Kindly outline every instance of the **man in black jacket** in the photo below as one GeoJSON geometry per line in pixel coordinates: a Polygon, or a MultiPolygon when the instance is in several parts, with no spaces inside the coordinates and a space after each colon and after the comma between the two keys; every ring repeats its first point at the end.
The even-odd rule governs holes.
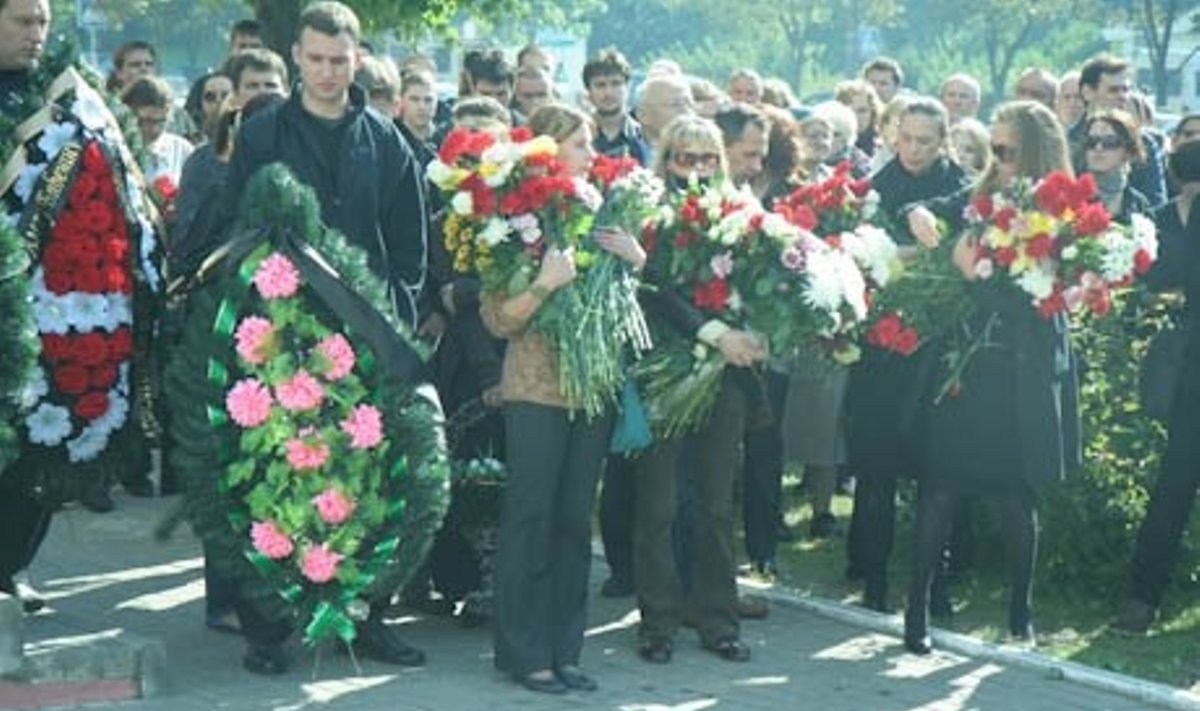
{"type": "Polygon", "coordinates": [[[323,2],[312,5],[301,17],[299,36],[291,51],[299,72],[300,86],[288,102],[260,114],[241,128],[230,168],[228,206],[234,209],[250,178],[261,166],[282,161],[300,181],[316,190],[323,221],[366,251],[371,268],[389,283],[398,314],[415,326],[416,303],[426,272],[426,219],[424,186],[419,163],[393,123],[367,109],[365,93],[352,82],[357,62],[358,20],[350,9],[337,2],[323,2]]]}
{"type": "MultiPolygon", "coordinates": [[[[393,122],[368,109],[364,92],[352,82],[358,59],[359,21],[351,10],[339,2],[316,2],[303,11],[292,53],[301,84],[287,102],[257,114],[241,128],[230,165],[228,207],[235,207],[253,173],[269,163],[283,162],[299,180],[316,190],[323,221],[366,251],[370,267],[388,282],[396,312],[416,328],[417,300],[426,273],[426,217],[423,181],[419,164],[393,122]]],[[[250,606],[239,602],[238,611],[250,647],[244,665],[256,673],[279,673],[287,666],[279,646],[290,629],[260,618],[250,606]]],[[[407,666],[423,665],[425,655],[401,641],[382,621],[387,600],[374,601],[369,619],[360,625],[356,646],[362,654],[381,661],[407,666]]]]}

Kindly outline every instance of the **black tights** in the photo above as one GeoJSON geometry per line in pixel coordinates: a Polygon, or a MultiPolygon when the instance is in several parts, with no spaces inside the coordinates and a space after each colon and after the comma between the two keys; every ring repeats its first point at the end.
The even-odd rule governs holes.
{"type": "MultiPolygon", "coordinates": [[[[958,493],[923,484],[918,493],[917,531],[914,574],[911,585],[905,619],[907,636],[923,636],[927,631],[930,587],[936,571],[943,565],[943,553],[961,497],[958,493]]],[[[1011,633],[1026,636],[1031,619],[1033,577],[1037,543],[1037,516],[1032,492],[1023,486],[1019,491],[1006,495],[989,497],[1001,518],[1006,547],[1010,591],[1009,626],[1011,633]]]]}

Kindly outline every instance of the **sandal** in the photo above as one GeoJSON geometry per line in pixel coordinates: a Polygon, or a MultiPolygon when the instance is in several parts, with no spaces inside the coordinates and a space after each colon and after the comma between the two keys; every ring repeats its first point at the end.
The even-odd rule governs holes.
{"type": "Polygon", "coordinates": [[[744,662],[749,661],[751,654],[751,649],[736,637],[727,637],[703,645],[704,649],[713,653],[725,660],[736,662],[744,662]]]}

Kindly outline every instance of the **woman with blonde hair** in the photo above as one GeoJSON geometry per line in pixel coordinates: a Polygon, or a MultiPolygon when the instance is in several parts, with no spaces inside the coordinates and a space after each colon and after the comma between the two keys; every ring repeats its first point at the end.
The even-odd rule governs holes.
{"type": "MultiPolygon", "coordinates": [[[[544,335],[528,327],[538,310],[553,293],[576,279],[576,265],[573,251],[550,248],[544,254],[538,275],[529,287],[516,293],[484,292],[480,311],[489,330],[507,340],[500,386],[504,409],[508,474],[501,515],[496,566],[495,665],[529,690],[557,694],[573,689],[591,691],[597,684],[578,667],[585,627],[591,539],[591,512],[601,465],[608,448],[613,419],[610,412],[590,419],[560,393],[557,358],[544,335]]],[[[590,119],[578,109],[552,103],[534,110],[528,124],[535,135],[547,135],[558,142],[558,158],[575,178],[585,178],[595,156],[590,119]]],[[[596,228],[595,241],[603,249],[640,269],[646,254],[628,234],[616,229],[596,228]]]]}
{"type": "Polygon", "coordinates": [[[976,119],[965,118],[951,126],[949,134],[951,149],[955,161],[971,179],[978,179],[987,167],[990,156],[990,135],[986,126],[976,119]]]}
{"type": "Polygon", "coordinates": [[[884,108],[873,86],[864,80],[856,79],[841,82],[836,85],[834,92],[834,99],[852,109],[857,120],[857,132],[854,145],[869,157],[873,157],[878,147],[878,123],[884,108]]]}
{"type": "MultiPolygon", "coordinates": [[[[1032,591],[1037,539],[1036,486],[1058,480],[1080,461],[1076,375],[1064,316],[1042,319],[1020,292],[984,281],[969,291],[977,307],[968,328],[972,335],[986,339],[986,346],[975,351],[957,394],[930,406],[926,469],[919,485],[915,566],[905,617],[904,645],[915,654],[928,654],[932,647],[928,631],[928,592],[958,503],[965,496],[977,496],[996,504],[1007,549],[1010,592],[1007,629],[1015,640],[1033,642],[1032,591]]],[[[1054,113],[1038,102],[1020,101],[1002,104],[994,115],[991,140],[994,160],[977,185],[954,196],[911,211],[909,225],[921,243],[932,248],[940,240],[934,212],[951,226],[949,234],[956,235],[963,229],[963,209],[969,197],[1011,190],[1018,179],[1037,181],[1054,171],[1072,175],[1066,136],[1054,113]]],[[[976,282],[974,238],[958,236],[952,259],[967,281],[976,282]]]]}

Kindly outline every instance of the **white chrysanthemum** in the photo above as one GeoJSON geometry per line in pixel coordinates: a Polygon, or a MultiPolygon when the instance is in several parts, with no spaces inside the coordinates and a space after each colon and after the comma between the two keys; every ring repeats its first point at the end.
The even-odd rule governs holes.
{"type": "Polygon", "coordinates": [[[40,402],[49,392],[49,385],[46,377],[45,372],[42,368],[34,368],[33,373],[28,381],[25,382],[18,395],[18,400],[19,404],[22,409],[28,409],[32,408],[40,402]]]}
{"type": "Polygon", "coordinates": [[[461,191],[456,193],[451,199],[450,204],[455,213],[462,216],[470,216],[473,212],[473,199],[471,193],[465,191],[461,191]]]}
{"type": "Polygon", "coordinates": [[[787,246],[793,245],[800,236],[800,228],[793,224],[777,213],[769,212],[764,215],[762,222],[762,230],[768,237],[781,244],[787,246]]]}
{"type": "Polygon", "coordinates": [[[71,462],[89,461],[96,458],[108,445],[109,433],[98,428],[94,424],[90,424],[82,430],[79,436],[66,443],[68,458],[71,462]]]}
{"type": "Polygon", "coordinates": [[[24,420],[29,433],[30,442],[47,446],[56,446],[71,432],[70,413],[66,408],[48,403],[43,403],[24,420]]]}
{"type": "Polygon", "coordinates": [[[1139,247],[1132,237],[1124,234],[1117,230],[1111,230],[1100,236],[1100,242],[1103,247],[1100,268],[1100,272],[1107,281],[1119,281],[1133,272],[1135,264],[1135,257],[1139,247]]]}
{"type": "Polygon", "coordinates": [[[454,180],[456,172],[454,168],[437,159],[431,161],[426,170],[426,175],[430,182],[442,189],[446,189],[455,187],[454,180]]]}
{"type": "Polygon", "coordinates": [[[573,178],[572,181],[575,193],[588,210],[592,212],[597,212],[600,208],[603,202],[603,196],[592,184],[585,180],[578,178],[573,178]]]}
{"type": "Polygon", "coordinates": [[[484,229],[479,236],[479,240],[491,247],[495,246],[502,242],[506,239],[509,232],[509,226],[505,220],[493,217],[489,219],[484,229]]]}
{"type": "Polygon", "coordinates": [[[1157,259],[1158,255],[1159,243],[1157,235],[1157,229],[1153,221],[1141,213],[1134,213],[1131,222],[1133,239],[1139,248],[1145,250],[1152,258],[1157,259]]]}
{"type": "Polygon", "coordinates": [[[836,255],[832,250],[809,252],[807,259],[808,282],[804,291],[805,302],[811,307],[831,316],[839,311],[844,299],[844,291],[841,281],[840,269],[836,255]]]}
{"type": "Polygon", "coordinates": [[[1063,261],[1070,261],[1076,259],[1079,255],[1079,249],[1074,243],[1063,248],[1061,252],[1061,257],[1063,261]]]}
{"type": "Polygon", "coordinates": [[[717,242],[726,245],[733,245],[740,241],[749,231],[749,223],[755,216],[756,212],[749,208],[735,210],[718,221],[714,228],[712,236],[717,242]]]}
{"type": "Polygon", "coordinates": [[[848,255],[834,251],[838,268],[839,281],[842,286],[844,302],[850,307],[857,321],[865,319],[867,313],[866,290],[866,283],[865,278],[858,264],[848,255]]]}
{"type": "Polygon", "coordinates": [[[27,203],[30,199],[37,182],[45,168],[47,164],[43,164],[28,165],[24,166],[19,172],[18,177],[13,188],[14,192],[22,201],[27,203]]]}
{"type": "Polygon", "coordinates": [[[732,288],[727,301],[727,308],[734,313],[738,313],[742,311],[744,303],[739,291],[735,288],[732,288]]]}
{"type": "Polygon", "coordinates": [[[868,220],[872,219],[877,212],[881,201],[879,193],[872,188],[863,198],[862,209],[862,215],[864,219],[868,220]]]}
{"type": "Polygon", "coordinates": [[[880,286],[886,286],[893,277],[899,262],[898,247],[887,232],[873,225],[863,224],[855,229],[848,240],[843,234],[843,243],[854,259],[873,281],[880,286]]]}
{"type": "Polygon", "coordinates": [[[109,302],[105,294],[91,294],[80,292],[70,292],[61,297],[62,308],[66,311],[68,322],[81,332],[92,331],[102,327],[109,322],[111,317],[108,311],[109,302]]]}
{"type": "Polygon", "coordinates": [[[76,92],[76,100],[72,107],[72,112],[85,127],[93,131],[101,131],[107,127],[108,110],[102,97],[89,87],[79,86],[76,92]]]}
{"type": "Polygon", "coordinates": [[[51,123],[44,131],[38,141],[38,147],[46,156],[47,161],[52,161],[61,151],[63,147],[74,140],[77,129],[74,123],[51,123]]]}
{"type": "Polygon", "coordinates": [[[110,332],[115,330],[118,326],[132,323],[132,300],[128,295],[117,292],[113,292],[105,295],[108,301],[108,311],[110,318],[109,322],[101,326],[110,332]]]}
{"type": "MultiPolygon", "coordinates": [[[[139,211],[137,215],[139,233],[139,264],[147,285],[153,293],[158,293],[162,290],[163,283],[155,258],[155,254],[159,239],[158,233],[154,226],[143,212],[139,211]]],[[[142,205],[140,196],[138,201],[128,203],[134,205],[142,205]]],[[[138,187],[138,196],[142,193],[138,187]]]]}
{"type": "Polygon", "coordinates": [[[994,262],[990,259],[985,258],[977,261],[974,266],[974,273],[978,278],[986,280],[991,278],[994,273],[994,262]]]}
{"type": "Polygon", "coordinates": [[[479,168],[479,173],[483,176],[484,182],[487,186],[494,188],[501,186],[508,180],[516,164],[510,161],[495,163],[489,161],[481,164],[479,168]]]}
{"type": "Polygon", "coordinates": [[[650,171],[642,167],[638,167],[614,182],[611,188],[613,192],[624,191],[633,191],[639,194],[642,202],[648,205],[659,203],[665,190],[664,182],[650,171]]]}
{"type": "Polygon", "coordinates": [[[62,300],[57,298],[43,299],[35,298],[32,307],[38,330],[43,333],[66,334],[70,327],[70,323],[67,310],[63,306],[62,300]]]}
{"type": "Polygon", "coordinates": [[[92,422],[90,426],[94,427],[107,435],[120,429],[126,422],[129,411],[128,401],[118,389],[114,388],[108,392],[109,407],[103,415],[92,422]]]}
{"type": "Polygon", "coordinates": [[[1053,293],[1054,275],[1051,271],[1041,268],[1034,268],[1023,272],[1016,280],[1017,285],[1024,291],[1039,301],[1048,297],[1053,293]]]}

